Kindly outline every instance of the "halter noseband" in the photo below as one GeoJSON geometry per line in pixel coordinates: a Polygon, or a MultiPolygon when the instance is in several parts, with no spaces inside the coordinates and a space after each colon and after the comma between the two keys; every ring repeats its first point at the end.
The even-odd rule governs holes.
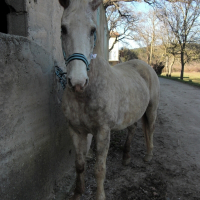
{"type": "MultiPolygon", "coordinates": [[[[84,55],[80,53],[75,53],[71,55],[67,58],[66,59],[66,54],[64,50],[63,46],[62,44],[62,49],[65,62],[66,66],[72,61],[75,60],[80,60],[84,62],[86,66],[87,71],[91,70],[90,69],[89,67],[90,63],[85,56],[86,55],[84,55]]],[[[94,48],[96,45],[96,39],[97,41],[96,30],[94,33],[94,48]]],[[[61,39],[62,41],[62,38],[61,39]]]]}
{"type": "Polygon", "coordinates": [[[83,54],[77,53],[75,53],[73,54],[66,59],[64,56],[66,67],[68,64],[68,63],[74,60],[81,60],[85,63],[87,71],[91,70],[90,69],[89,66],[90,64],[87,59],[83,54]]]}

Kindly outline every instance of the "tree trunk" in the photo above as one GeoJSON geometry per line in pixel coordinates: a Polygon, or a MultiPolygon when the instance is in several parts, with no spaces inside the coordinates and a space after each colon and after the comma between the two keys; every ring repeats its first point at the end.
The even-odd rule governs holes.
{"type": "Polygon", "coordinates": [[[150,49],[150,66],[152,63],[153,52],[154,42],[154,31],[152,34],[152,39],[150,49]]]}
{"type": "Polygon", "coordinates": [[[173,54],[173,60],[170,65],[169,68],[169,77],[171,77],[172,69],[172,67],[175,61],[175,56],[173,54]]]}
{"type": "Polygon", "coordinates": [[[166,55],[166,64],[165,62],[166,75],[168,77],[169,70],[168,65],[169,61],[169,57],[170,56],[166,55]]]}
{"type": "Polygon", "coordinates": [[[184,74],[184,63],[185,65],[184,60],[184,51],[185,50],[181,49],[181,70],[180,79],[183,80],[184,74]]]}
{"type": "Polygon", "coordinates": [[[153,50],[153,41],[151,42],[150,51],[150,60],[149,58],[150,62],[149,60],[150,66],[152,64],[152,60],[153,50]]]}
{"type": "Polygon", "coordinates": [[[150,66],[150,59],[149,46],[147,46],[147,62],[150,66]]]}

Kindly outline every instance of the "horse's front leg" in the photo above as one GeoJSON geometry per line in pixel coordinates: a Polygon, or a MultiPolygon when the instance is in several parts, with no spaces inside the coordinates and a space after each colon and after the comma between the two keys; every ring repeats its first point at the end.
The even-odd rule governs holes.
{"type": "Polygon", "coordinates": [[[96,199],[99,200],[105,200],[104,183],[105,176],[106,172],[106,160],[110,142],[110,129],[106,128],[101,128],[103,129],[99,130],[95,136],[96,144],[96,157],[95,172],[97,184],[97,188],[96,199]]]}
{"type": "Polygon", "coordinates": [[[87,150],[87,134],[77,133],[71,128],[69,128],[70,134],[72,138],[75,149],[76,155],[75,165],[76,169],[76,186],[73,197],[69,200],[79,200],[83,193],[84,193],[85,187],[84,175],[85,173],[85,161],[87,150]]]}

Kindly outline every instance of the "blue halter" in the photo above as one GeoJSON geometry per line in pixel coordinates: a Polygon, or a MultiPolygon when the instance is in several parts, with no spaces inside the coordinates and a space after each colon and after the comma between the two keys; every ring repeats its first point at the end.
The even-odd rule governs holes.
{"type": "MultiPolygon", "coordinates": [[[[84,62],[86,66],[87,71],[91,70],[90,69],[89,67],[90,63],[85,56],[86,55],[84,55],[80,53],[75,53],[71,55],[67,58],[66,59],[66,54],[64,50],[63,46],[62,44],[62,49],[65,62],[66,66],[72,61],[75,60],[80,60],[84,62]]],[[[94,33],[94,48],[96,45],[96,39],[97,41],[96,30],[94,33]]]]}
{"type": "Polygon", "coordinates": [[[87,59],[83,54],[77,53],[75,53],[73,54],[66,59],[66,57],[64,57],[66,66],[72,61],[75,60],[81,60],[85,63],[87,71],[91,70],[90,69],[89,66],[90,64],[87,59]]]}

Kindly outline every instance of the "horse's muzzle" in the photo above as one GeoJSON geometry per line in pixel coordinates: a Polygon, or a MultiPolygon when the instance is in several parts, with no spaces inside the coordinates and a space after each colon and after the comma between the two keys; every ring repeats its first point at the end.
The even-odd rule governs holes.
{"type": "Polygon", "coordinates": [[[83,93],[89,82],[89,79],[86,79],[85,84],[83,86],[80,84],[73,85],[71,82],[71,81],[68,77],[68,85],[72,90],[74,92],[79,93],[83,93]]]}

